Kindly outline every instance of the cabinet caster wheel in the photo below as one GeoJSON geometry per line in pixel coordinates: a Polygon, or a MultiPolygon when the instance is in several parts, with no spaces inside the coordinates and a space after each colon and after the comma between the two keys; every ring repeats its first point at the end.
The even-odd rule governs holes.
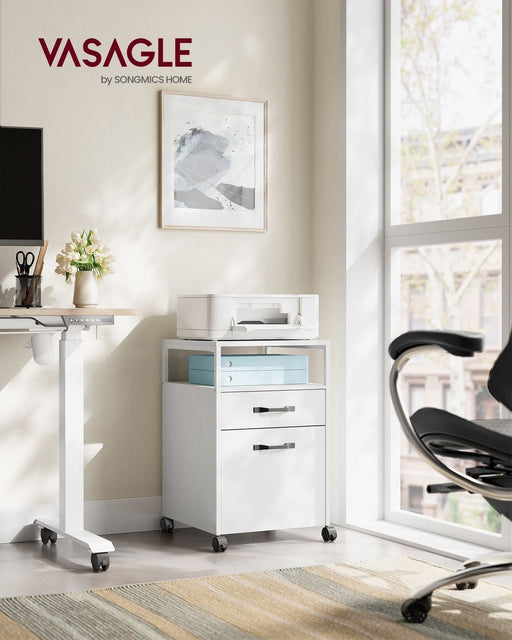
{"type": "Polygon", "coordinates": [[[325,542],[330,542],[334,541],[337,537],[337,532],[334,526],[324,526],[321,533],[322,537],[325,542]]]}
{"type": "Polygon", "coordinates": [[[423,623],[427,617],[428,613],[431,608],[431,596],[425,596],[422,598],[416,599],[412,598],[407,600],[402,604],[401,611],[405,620],[410,623],[423,623]]]}
{"type": "Polygon", "coordinates": [[[57,533],[47,528],[42,528],[40,532],[41,539],[42,543],[46,545],[49,541],[51,544],[55,544],[57,540],[57,533]]]}
{"type": "Polygon", "coordinates": [[[227,549],[228,545],[227,538],[224,536],[214,536],[212,539],[212,546],[214,551],[217,552],[223,552],[227,549]]]}
{"type": "Polygon", "coordinates": [[[160,528],[163,533],[169,533],[173,531],[174,527],[174,520],[170,518],[166,517],[162,517],[160,521],[160,528]]]}
{"type": "Polygon", "coordinates": [[[110,563],[109,555],[105,552],[106,553],[95,553],[91,554],[91,561],[92,567],[95,572],[103,571],[107,571],[109,567],[110,563]]]}

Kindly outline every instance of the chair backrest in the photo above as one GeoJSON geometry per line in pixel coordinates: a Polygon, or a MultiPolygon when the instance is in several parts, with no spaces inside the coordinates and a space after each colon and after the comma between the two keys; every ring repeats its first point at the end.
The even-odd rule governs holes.
{"type": "Polygon", "coordinates": [[[510,335],[508,343],[499,355],[489,373],[488,388],[493,397],[510,410],[512,411],[512,334],[510,335]]]}

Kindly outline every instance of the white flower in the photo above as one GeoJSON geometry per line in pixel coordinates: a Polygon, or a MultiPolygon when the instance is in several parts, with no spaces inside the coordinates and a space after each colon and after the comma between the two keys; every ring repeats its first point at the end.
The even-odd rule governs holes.
{"type": "Polygon", "coordinates": [[[89,230],[84,230],[81,232],[73,231],[71,235],[71,242],[66,243],[65,247],[56,257],[57,266],[56,273],[64,273],[67,282],[71,282],[77,271],[88,270],[92,270],[96,276],[102,278],[106,273],[111,272],[111,262],[110,249],[102,244],[98,236],[96,228],[89,230]]]}

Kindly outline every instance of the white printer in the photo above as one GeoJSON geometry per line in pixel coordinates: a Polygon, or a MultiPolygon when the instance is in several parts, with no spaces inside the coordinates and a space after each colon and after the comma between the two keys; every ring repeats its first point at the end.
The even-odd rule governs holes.
{"type": "Polygon", "coordinates": [[[298,339],[317,339],[319,332],[319,302],[318,295],[288,294],[281,295],[247,294],[238,295],[232,294],[200,294],[177,296],[177,338],[221,340],[298,339]]]}

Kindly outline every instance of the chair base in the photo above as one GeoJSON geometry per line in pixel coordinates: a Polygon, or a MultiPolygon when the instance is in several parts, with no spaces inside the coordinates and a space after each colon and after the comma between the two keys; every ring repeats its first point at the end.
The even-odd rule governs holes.
{"type": "Polygon", "coordinates": [[[402,614],[407,622],[420,623],[425,620],[431,607],[431,597],[433,592],[438,589],[450,585],[455,585],[458,590],[477,588],[478,579],[502,573],[512,573],[512,552],[500,552],[490,554],[465,561],[462,568],[415,591],[402,605],[402,614]]]}

